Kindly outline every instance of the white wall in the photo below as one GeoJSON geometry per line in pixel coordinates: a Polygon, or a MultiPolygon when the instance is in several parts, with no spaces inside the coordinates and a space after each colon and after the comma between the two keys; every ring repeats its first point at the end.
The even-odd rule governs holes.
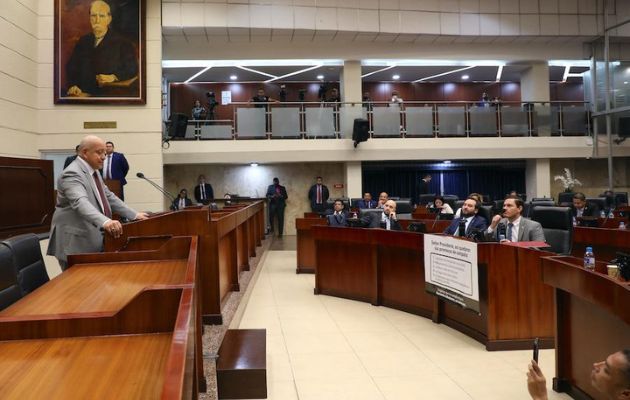
{"type": "MultiPolygon", "coordinates": [[[[84,135],[93,133],[115,142],[118,150],[126,154],[131,166],[131,175],[140,170],[150,177],[162,183],[161,122],[161,2],[157,0],[147,0],[147,53],[147,106],[88,106],[68,105],[58,106],[53,104],[54,36],[54,0],[1,0],[0,5],[0,144],[0,155],[5,156],[41,158],[41,151],[67,150],[71,152],[84,135]],[[117,121],[118,127],[112,130],[83,130],[83,121],[117,121]]],[[[146,191],[145,183],[132,178],[126,188],[127,202],[138,209],[161,210],[161,197],[146,191]]]]}

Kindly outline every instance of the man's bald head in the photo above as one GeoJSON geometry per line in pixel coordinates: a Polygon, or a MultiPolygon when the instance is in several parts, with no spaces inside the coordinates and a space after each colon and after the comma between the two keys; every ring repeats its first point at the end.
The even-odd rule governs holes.
{"type": "Polygon", "coordinates": [[[82,139],[79,145],[79,156],[89,164],[95,170],[102,168],[106,152],[105,141],[99,137],[94,135],[88,135],[82,139]]]}

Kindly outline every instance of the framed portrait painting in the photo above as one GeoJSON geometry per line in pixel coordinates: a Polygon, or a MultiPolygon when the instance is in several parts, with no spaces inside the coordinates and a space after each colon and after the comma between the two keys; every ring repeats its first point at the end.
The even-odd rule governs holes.
{"type": "Polygon", "coordinates": [[[145,0],[55,0],[55,23],[54,100],[55,104],[146,104],[146,95],[145,22],[145,0]]]}

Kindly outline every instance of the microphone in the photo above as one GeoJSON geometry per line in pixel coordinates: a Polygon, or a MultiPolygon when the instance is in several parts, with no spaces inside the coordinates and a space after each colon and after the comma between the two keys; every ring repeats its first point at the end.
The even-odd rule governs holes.
{"type": "Polygon", "coordinates": [[[507,234],[507,226],[503,223],[499,223],[497,226],[497,237],[499,241],[503,238],[505,239],[507,234]]]}
{"type": "Polygon", "coordinates": [[[458,236],[465,237],[466,235],[465,231],[466,229],[466,222],[464,218],[461,218],[459,222],[458,229],[458,236]]]}
{"type": "Polygon", "coordinates": [[[145,177],[145,175],[141,172],[139,172],[135,175],[139,178],[145,180],[153,186],[171,201],[171,203],[175,201],[175,197],[167,191],[149,179],[145,177]]]}

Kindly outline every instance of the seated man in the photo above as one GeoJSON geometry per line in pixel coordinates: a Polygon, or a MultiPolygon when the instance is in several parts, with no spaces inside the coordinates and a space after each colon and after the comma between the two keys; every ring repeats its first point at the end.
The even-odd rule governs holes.
{"type": "Polygon", "coordinates": [[[371,193],[367,192],[363,194],[363,199],[358,201],[356,206],[361,209],[370,209],[376,207],[376,202],[372,200],[372,198],[371,193]]]}
{"type": "Polygon", "coordinates": [[[380,192],[378,202],[375,208],[383,208],[385,203],[388,201],[388,194],[385,192],[380,192]]]}
{"type": "MultiPolygon", "coordinates": [[[[626,400],[630,399],[630,349],[625,349],[609,355],[605,360],[593,364],[593,368],[591,374],[591,385],[606,398],[612,400],[626,400]]],[[[546,386],[546,380],[537,363],[533,359],[531,363],[528,367],[527,378],[527,384],[529,393],[533,400],[547,400],[548,396],[546,386]]]]}
{"type": "Polygon", "coordinates": [[[585,195],[582,193],[578,192],[573,195],[572,217],[599,217],[600,211],[597,206],[598,205],[587,203],[585,195]]]}
{"type": "Polygon", "coordinates": [[[328,226],[343,227],[347,226],[347,214],[344,210],[344,205],[342,200],[336,199],[334,202],[334,210],[332,214],[326,216],[328,221],[328,226]]]}
{"type": "Polygon", "coordinates": [[[383,212],[379,213],[375,212],[368,214],[363,220],[364,225],[369,228],[382,228],[388,230],[392,230],[401,231],[402,229],[397,219],[396,214],[396,202],[392,200],[387,200],[383,206],[383,212]]]}
{"type": "Polygon", "coordinates": [[[480,207],[480,202],[469,196],[465,201],[461,208],[461,216],[454,219],[449,227],[443,232],[447,235],[466,236],[476,230],[483,231],[487,229],[487,221],[482,217],[477,214],[480,207]],[[465,223],[464,233],[460,232],[459,230],[460,220],[465,223]]]}
{"type": "Polygon", "coordinates": [[[545,242],[545,236],[541,224],[535,221],[522,217],[522,214],[524,202],[517,196],[510,196],[504,200],[503,210],[503,214],[494,216],[485,236],[493,237],[497,240],[504,242],[540,241],[545,242]],[[506,228],[505,232],[501,232],[502,230],[497,229],[499,224],[503,224],[506,228]],[[504,233],[506,237],[498,237],[504,233]]]}
{"type": "Polygon", "coordinates": [[[192,202],[187,196],[187,189],[181,189],[178,196],[173,202],[170,209],[175,210],[183,209],[186,207],[192,206],[192,202]]]}

